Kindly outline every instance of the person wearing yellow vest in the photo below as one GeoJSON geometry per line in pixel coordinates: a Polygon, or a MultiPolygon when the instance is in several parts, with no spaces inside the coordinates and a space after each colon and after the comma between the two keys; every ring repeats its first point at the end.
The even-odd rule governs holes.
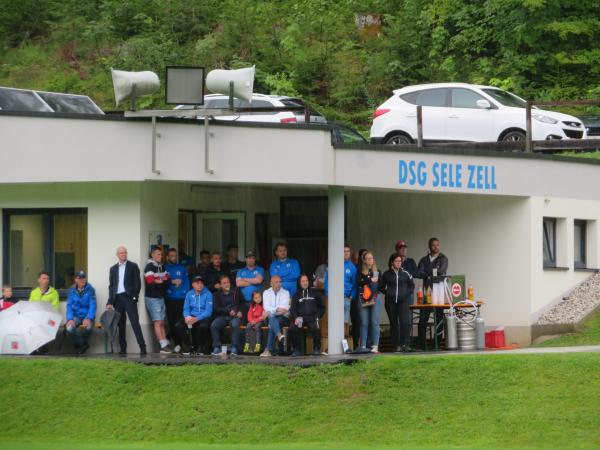
{"type": "Polygon", "coordinates": [[[29,297],[29,301],[45,301],[50,302],[54,309],[59,310],[60,305],[58,292],[54,288],[50,286],[50,275],[46,272],[40,272],[38,278],[38,287],[32,290],[29,297]]]}

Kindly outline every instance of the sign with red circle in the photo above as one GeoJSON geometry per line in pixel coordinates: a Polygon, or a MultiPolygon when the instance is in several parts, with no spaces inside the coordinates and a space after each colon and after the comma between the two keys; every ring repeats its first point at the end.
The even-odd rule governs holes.
{"type": "Polygon", "coordinates": [[[452,293],[453,297],[458,297],[460,296],[462,292],[462,288],[460,284],[458,283],[454,283],[452,286],[452,293]]]}

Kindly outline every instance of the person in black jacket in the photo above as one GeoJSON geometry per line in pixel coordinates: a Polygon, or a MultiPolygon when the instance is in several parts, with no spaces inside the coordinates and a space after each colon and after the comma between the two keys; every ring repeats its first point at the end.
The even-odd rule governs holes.
{"type": "Polygon", "coordinates": [[[410,342],[410,313],[408,299],[409,293],[413,291],[414,284],[412,275],[402,267],[403,260],[401,254],[396,254],[392,260],[389,269],[382,276],[379,285],[379,291],[385,295],[385,308],[389,318],[391,335],[393,346],[396,352],[402,351],[404,352],[411,351],[410,342]]]}
{"type": "MultiPolygon", "coordinates": [[[[417,264],[414,259],[407,256],[408,250],[407,242],[403,240],[398,240],[395,246],[396,253],[391,254],[390,257],[389,264],[391,268],[393,258],[394,259],[397,253],[402,257],[402,268],[408,272],[414,278],[418,278],[418,268],[417,264]]],[[[408,298],[408,304],[410,305],[414,304],[414,287],[410,290],[408,298]]]]}
{"type": "Polygon", "coordinates": [[[302,352],[300,343],[301,337],[301,330],[303,326],[307,326],[312,334],[314,351],[314,355],[321,355],[321,338],[320,319],[323,315],[325,311],[325,300],[322,291],[316,288],[310,287],[310,281],[308,275],[302,274],[299,278],[299,288],[293,296],[291,301],[290,314],[290,323],[289,332],[294,350],[291,356],[301,356],[302,352]]]}
{"type": "Polygon", "coordinates": [[[206,280],[206,286],[213,294],[217,292],[221,287],[220,282],[222,275],[227,275],[222,264],[222,255],[218,252],[214,252],[211,256],[211,262],[210,266],[206,269],[203,276],[206,280]]]}
{"type": "MultiPolygon", "coordinates": [[[[433,292],[433,297],[437,300],[433,303],[440,303],[439,297],[444,298],[444,277],[447,273],[448,263],[448,258],[441,252],[439,239],[432,237],[428,241],[429,254],[420,259],[418,266],[418,277],[423,279],[423,290],[425,294],[427,289],[431,288],[433,292]]],[[[426,344],[426,330],[431,311],[430,309],[421,309],[419,320],[418,333],[419,347],[425,350],[426,344]]],[[[435,309],[435,319],[436,323],[443,323],[443,311],[439,309],[435,309]]]]}
{"type": "Polygon", "coordinates": [[[240,301],[241,295],[239,289],[232,288],[230,279],[228,275],[223,274],[218,281],[220,287],[215,293],[213,299],[213,321],[210,327],[213,344],[213,350],[212,355],[216,356],[221,354],[221,345],[220,334],[222,329],[229,325],[232,331],[231,350],[230,352],[231,356],[237,356],[240,332],[241,319],[242,315],[240,301]]]}
{"type": "Polygon", "coordinates": [[[119,328],[120,354],[126,354],[126,313],[129,319],[142,355],[147,353],[146,346],[141,328],[139,323],[138,304],[138,300],[141,287],[140,270],[136,263],[127,260],[127,250],[124,246],[120,246],[117,250],[117,255],[119,262],[110,268],[109,277],[109,296],[106,308],[116,310],[121,314],[119,324],[119,328]]]}

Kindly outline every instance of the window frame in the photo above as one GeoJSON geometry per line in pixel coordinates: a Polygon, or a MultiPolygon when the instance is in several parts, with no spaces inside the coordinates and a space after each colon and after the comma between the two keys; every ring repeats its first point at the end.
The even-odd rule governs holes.
{"type": "Polygon", "coordinates": [[[573,256],[574,269],[583,269],[587,268],[587,220],[579,219],[574,219],[574,230],[573,234],[574,244],[574,250],[575,250],[575,246],[579,245],[579,250],[582,257],[579,261],[575,259],[575,251],[573,256]],[[575,228],[579,227],[581,231],[579,243],[575,242],[575,228]]]}
{"type": "Polygon", "coordinates": [[[556,237],[557,229],[557,219],[552,217],[543,217],[542,223],[543,227],[542,241],[543,245],[543,250],[542,254],[543,258],[543,267],[553,268],[557,267],[557,257],[556,253],[557,247],[557,241],[556,237]],[[550,242],[550,238],[547,231],[546,223],[550,223],[552,226],[552,242],[550,242]],[[546,259],[544,249],[546,245],[548,248],[548,252],[550,259],[546,259]]]}
{"type": "MultiPolygon", "coordinates": [[[[44,262],[45,270],[51,274],[51,286],[54,286],[56,274],[54,272],[55,267],[54,238],[54,216],[65,214],[84,214],[88,217],[88,208],[6,208],[2,210],[2,222],[3,226],[2,237],[3,252],[2,261],[3,265],[2,272],[4,283],[12,284],[12,280],[10,280],[10,220],[12,216],[21,215],[41,215],[44,225],[43,229],[44,247],[44,262]]],[[[19,299],[28,298],[30,291],[37,286],[32,286],[31,288],[25,287],[13,288],[14,296],[19,299]]],[[[69,288],[57,289],[60,299],[64,300],[68,294],[69,288]]],[[[89,252],[89,235],[86,244],[89,252]]]]}

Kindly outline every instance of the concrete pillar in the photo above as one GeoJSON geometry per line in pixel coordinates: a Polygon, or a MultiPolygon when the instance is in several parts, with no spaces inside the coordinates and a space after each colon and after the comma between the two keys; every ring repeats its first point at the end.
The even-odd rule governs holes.
{"type": "Polygon", "coordinates": [[[338,355],[343,353],[341,341],[344,337],[344,262],[343,258],[344,248],[344,220],[345,216],[344,187],[330,186],[328,190],[328,301],[328,354],[333,355],[338,355]]]}

